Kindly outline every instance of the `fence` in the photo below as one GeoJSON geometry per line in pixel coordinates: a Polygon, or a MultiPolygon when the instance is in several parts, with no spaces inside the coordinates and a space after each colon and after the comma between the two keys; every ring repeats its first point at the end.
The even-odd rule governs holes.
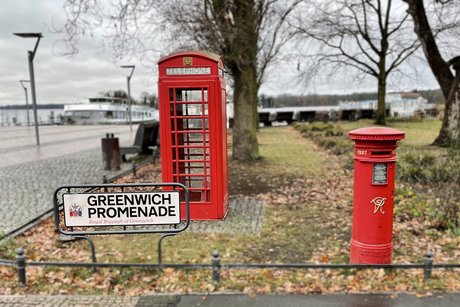
{"type": "Polygon", "coordinates": [[[421,269],[424,273],[424,281],[429,280],[432,275],[432,270],[437,269],[456,269],[460,268],[460,263],[444,264],[439,264],[433,263],[433,255],[429,252],[425,254],[423,263],[401,264],[320,264],[298,263],[276,264],[264,264],[258,263],[254,264],[234,263],[222,263],[218,251],[213,251],[211,263],[193,264],[184,263],[166,264],[159,263],[155,264],[143,263],[117,263],[77,262],[57,262],[35,261],[27,261],[23,248],[16,249],[16,261],[0,259],[0,266],[9,266],[17,269],[19,287],[25,287],[27,281],[26,270],[28,266],[43,267],[68,267],[93,268],[95,272],[97,268],[134,268],[157,269],[173,268],[174,269],[211,269],[213,282],[220,283],[221,270],[242,269],[311,269],[315,270],[338,269],[355,269],[359,270],[366,269],[421,269]]]}

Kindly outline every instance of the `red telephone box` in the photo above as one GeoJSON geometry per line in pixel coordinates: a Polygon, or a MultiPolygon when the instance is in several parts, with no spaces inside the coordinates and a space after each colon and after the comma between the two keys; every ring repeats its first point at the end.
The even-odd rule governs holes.
{"type": "Polygon", "coordinates": [[[349,138],[355,142],[354,161],[354,167],[355,171],[354,178],[353,220],[352,231],[350,262],[356,264],[384,264],[391,263],[392,255],[393,216],[394,198],[395,170],[396,157],[395,152],[398,141],[403,139],[405,135],[403,131],[382,127],[371,127],[353,130],[349,132],[349,138]]]}
{"type": "MultiPolygon", "coordinates": [[[[218,55],[201,51],[173,53],[159,60],[159,101],[161,144],[162,178],[164,182],[180,182],[189,188],[190,202],[190,220],[212,220],[225,218],[228,208],[228,174],[227,151],[226,100],[226,88],[224,76],[224,64],[218,55]]],[[[182,219],[185,218],[184,200],[182,198],[182,219]]]]}

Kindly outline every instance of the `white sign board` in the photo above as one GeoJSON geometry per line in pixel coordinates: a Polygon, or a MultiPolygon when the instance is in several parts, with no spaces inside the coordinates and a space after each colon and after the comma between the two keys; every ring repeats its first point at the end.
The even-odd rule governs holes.
{"type": "Polygon", "coordinates": [[[211,73],[211,68],[209,67],[177,67],[175,68],[166,68],[166,75],[210,75],[211,73]]]}
{"type": "Polygon", "coordinates": [[[67,227],[92,226],[116,226],[176,224],[180,223],[180,200],[178,191],[166,192],[121,193],[70,194],[63,194],[64,212],[64,222],[67,227]]]}

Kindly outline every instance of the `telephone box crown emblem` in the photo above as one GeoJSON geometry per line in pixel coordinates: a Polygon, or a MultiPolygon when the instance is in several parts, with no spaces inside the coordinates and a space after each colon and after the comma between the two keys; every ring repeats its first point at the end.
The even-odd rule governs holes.
{"type": "Polygon", "coordinates": [[[193,62],[193,58],[191,57],[183,57],[183,65],[186,66],[192,66],[193,62]]]}

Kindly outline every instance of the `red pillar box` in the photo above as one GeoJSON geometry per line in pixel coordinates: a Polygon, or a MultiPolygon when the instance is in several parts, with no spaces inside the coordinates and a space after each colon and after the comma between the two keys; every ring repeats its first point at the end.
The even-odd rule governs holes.
{"type": "MultiPolygon", "coordinates": [[[[207,52],[194,51],[174,53],[159,60],[159,99],[162,176],[163,182],[174,182],[181,183],[189,188],[190,198],[190,220],[207,220],[224,219],[228,209],[228,177],[227,154],[226,99],[226,89],[224,75],[224,66],[219,56],[207,52]]],[[[182,219],[185,219],[185,203],[183,198],[181,204],[182,219]]]]}
{"type": "Polygon", "coordinates": [[[397,141],[404,139],[404,132],[390,128],[380,127],[371,127],[353,130],[349,132],[349,138],[355,142],[354,159],[354,186],[353,219],[350,262],[354,264],[384,264],[391,263],[392,255],[392,238],[394,195],[395,169],[397,141]]]}

